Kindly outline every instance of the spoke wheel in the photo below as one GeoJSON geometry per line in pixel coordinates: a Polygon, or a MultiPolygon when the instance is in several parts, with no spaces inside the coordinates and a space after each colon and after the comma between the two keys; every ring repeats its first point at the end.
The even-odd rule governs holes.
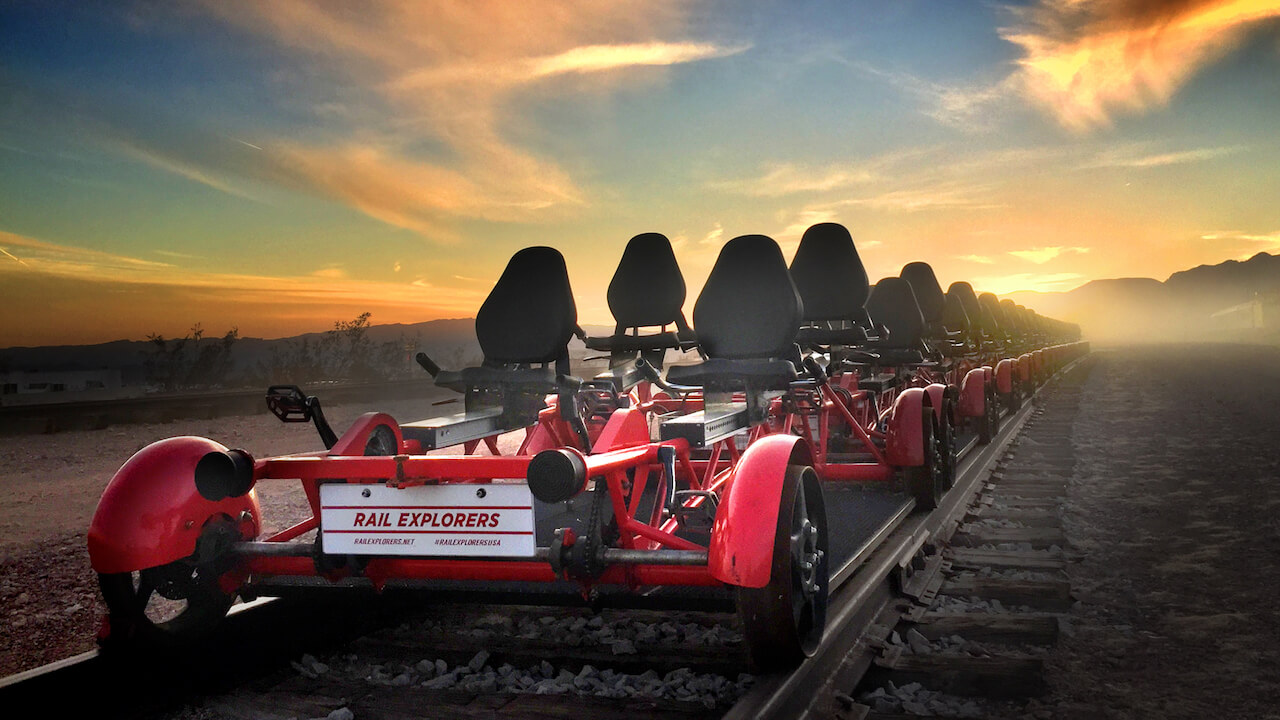
{"type": "Polygon", "coordinates": [[[1004,406],[1010,413],[1014,413],[1021,408],[1022,403],[1021,382],[1015,381],[1012,385],[1011,392],[1003,394],[1003,402],[1004,406]]]}
{"type": "Polygon", "coordinates": [[[397,455],[399,451],[394,433],[389,426],[381,424],[376,426],[370,434],[363,453],[366,456],[386,456],[397,455]]]}
{"type": "Polygon", "coordinates": [[[954,405],[950,399],[944,399],[943,403],[942,419],[938,425],[939,433],[941,463],[940,472],[941,488],[945,492],[954,486],[956,479],[958,461],[957,454],[957,435],[954,418],[954,405]]]}
{"type": "Polygon", "coordinates": [[[182,560],[167,565],[129,573],[99,574],[99,583],[109,615],[111,641],[152,647],[175,648],[203,639],[211,633],[232,604],[235,596],[221,592],[216,577],[208,577],[201,573],[202,566],[182,560]]]}
{"type": "Polygon", "coordinates": [[[924,408],[922,415],[922,446],[924,450],[924,461],[922,465],[904,468],[905,484],[906,491],[915,501],[918,509],[929,510],[936,508],[944,490],[943,466],[944,461],[941,449],[941,433],[937,429],[938,425],[936,416],[930,408],[924,408]]]}
{"type": "Polygon", "coordinates": [[[987,388],[984,397],[984,414],[980,419],[978,431],[980,444],[988,444],[999,434],[1000,426],[1000,412],[997,400],[997,395],[993,388],[987,388]]]}
{"type": "Polygon", "coordinates": [[[825,505],[816,473],[809,466],[790,466],[784,483],[774,543],[770,582],[762,588],[737,588],[737,603],[745,638],[754,665],[763,670],[793,667],[814,653],[821,642],[825,628],[828,603],[828,543],[825,505]]]}

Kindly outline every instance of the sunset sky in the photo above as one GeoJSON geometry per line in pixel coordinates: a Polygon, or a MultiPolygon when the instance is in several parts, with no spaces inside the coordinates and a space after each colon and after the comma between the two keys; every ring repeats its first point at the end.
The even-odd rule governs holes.
{"type": "Polygon", "coordinates": [[[324,329],[369,310],[376,324],[472,316],[513,252],[528,245],[551,245],[566,254],[582,323],[610,323],[604,289],[629,237],[658,231],[672,238],[694,299],[723,241],[745,233],[769,234],[791,255],[805,227],[829,219],[849,226],[873,281],[917,259],[931,262],[943,284],[964,278],[983,291],[1068,290],[1095,278],[1168,275],[1179,269],[1280,250],[1280,0],[1045,0],[1023,3],[923,0],[763,2],[540,1],[454,2],[72,2],[8,0],[0,12],[0,347],[140,339],[153,332],[180,336],[195,322],[216,335],[235,325],[243,336],[276,337],[324,329]]]}

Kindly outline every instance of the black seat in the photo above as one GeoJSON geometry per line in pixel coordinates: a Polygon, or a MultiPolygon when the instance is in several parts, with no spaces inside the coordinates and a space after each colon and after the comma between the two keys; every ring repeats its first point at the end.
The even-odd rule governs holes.
{"type": "Polygon", "coordinates": [[[958,295],[948,294],[944,296],[945,302],[942,320],[943,326],[948,332],[959,333],[962,339],[967,340],[971,338],[972,324],[963,302],[958,295]]]}
{"type": "Polygon", "coordinates": [[[900,277],[909,282],[926,325],[926,336],[933,338],[941,338],[945,336],[944,318],[946,299],[934,272],[931,266],[924,262],[914,262],[906,264],[900,273],[900,277]]]}
{"type": "Polygon", "coordinates": [[[658,233],[644,233],[635,236],[628,243],[608,288],[607,301],[616,322],[615,334],[601,338],[588,338],[586,344],[590,349],[620,353],[649,352],[690,345],[694,340],[682,309],[686,296],[686,286],[668,237],[658,233]],[[639,329],[656,327],[665,330],[656,334],[640,335],[639,329]],[[668,325],[675,325],[676,332],[665,331],[668,325]]]}
{"type": "Polygon", "coordinates": [[[978,295],[978,302],[981,308],[983,331],[990,336],[999,339],[1004,339],[1008,331],[1008,322],[1004,318],[1004,313],[997,296],[989,292],[978,295]]]}
{"type": "Polygon", "coordinates": [[[708,359],[701,363],[669,368],[667,375],[669,381],[684,385],[704,386],[709,389],[785,389],[798,375],[790,359],[796,355],[795,341],[804,307],[779,248],[771,238],[761,235],[747,235],[734,238],[723,247],[695,305],[693,316],[700,346],[708,359]]]}
{"type": "Polygon", "coordinates": [[[551,247],[529,247],[515,253],[477,313],[475,323],[476,335],[484,357],[482,366],[456,371],[439,371],[435,384],[457,390],[519,386],[530,392],[547,392],[557,387],[557,375],[567,376],[569,372],[568,342],[574,335],[582,332],[577,323],[576,307],[563,256],[551,247]]]}
{"type": "Polygon", "coordinates": [[[970,283],[962,281],[952,282],[947,291],[948,297],[955,297],[960,303],[967,317],[972,332],[979,336],[985,334],[989,334],[989,322],[984,321],[982,307],[978,300],[977,296],[970,283]]]}
{"type": "Polygon", "coordinates": [[[806,230],[790,266],[790,273],[802,300],[804,326],[800,328],[797,339],[802,345],[859,345],[867,342],[866,330],[858,323],[866,317],[865,305],[869,294],[868,277],[849,232],[843,225],[828,222],[816,224],[806,230]]]}
{"type": "MultiPolygon", "coordinates": [[[[918,362],[924,359],[919,352],[924,346],[923,341],[926,325],[909,282],[899,277],[889,277],[881,280],[875,285],[867,304],[867,309],[874,320],[887,328],[888,334],[872,344],[878,354],[883,350],[908,350],[920,355],[918,359],[904,359],[903,362],[918,362]]],[[[915,358],[915,355],[902,354],[902,358],[915,358]]]]}
{"type": "Polygon", "coordinates": [[[1014,301],[1010,299],[1001,299],[1000,305],[1010,333],[1015,336],[1021,338],[1026,334],[1027,330],[1024,325],[1022,314],[1018,311],[1018,307],[1014,301]]]}

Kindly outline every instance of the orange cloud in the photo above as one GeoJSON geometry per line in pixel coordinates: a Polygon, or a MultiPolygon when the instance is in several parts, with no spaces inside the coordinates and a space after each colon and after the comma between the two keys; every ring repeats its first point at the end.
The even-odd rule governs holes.
{"type": "Polygon", "coordinates": [[[1040,274],[1028,273],[972,277],[972,283],[975,288],[1001,296],[1020,291],[1053,292],[1067,290],[1079,285],[1084,276],[1078,273],[1063,272],[1063,273],[1040,274]]]}
{"type": "MultiPolygon", "coordinates": [[[[447,221],[453,217],[525,222],[562,218],[587,203],[587,195],[555,161],[540,157],[512,139],[526,120],[508,107],[514,96],[541,93],[553,96],[582,88],[548,82],[553,78],[591,76],[597,87],[610,88],[631,80],[628,69],[661,67],[725,56],[745,48],[670,39],[684,28],[683,2],[569,0],[554,4],[493,0],[470,2],[367,2],[355,13],[342,6],[292,0],[265,3],[209,1],[208,12],[276,44],[308,55],[316,61],[308,71],[333,74],[345,91],[386,105],[390,123],[364,127],[339,143],[292,140],[275,143],[255,140],[265,151],[250,161],[285,184],[339,200],[378,220],[437,238],[448,239],[447,221]],[[427,140],[448,149],[434,158],[416,157],[411,148],[427,140]]],[[[326,111],[355,112],[345,103],[326,103],[326,111]]]]}
{"type": "Polygon", "coordinates": [[[139,259],[91,249],[57,244],[5,231],[0,231],[0,251],[18,264],[0,263],[0,274],[11,273],[30,273],[78,277],[92,277],[103,273],[127,276],[155,272],[172,266],[164,263],[139,259]]]}
{"type": "Polygon", "coordinates": [[[205,273],[161,263],[44,241],[0,230],[0,250],[13,261],[0,262],[0,282],[5,288],[9,312],[0,315],[0,335],[8,344],[106,341],[123,338],[139,339],[152,332],[177,334],[197,320],[209,327],[238,326],[245,335],[278,335],[326,328],[336,319],[372,310],[380,322],[416,322],[435,318],[472,316],[489,288],[444,287],[424,281],[375,282],[347,278],[339,266],[324,267],[306,276],[276,277],[223,273],[205,273]]]}
{"type": "Polygon", "coordinates": [[[1017,78],[1024,93],[1072,131],[1081,132],[1108,125],[1115,112],[1138,112],[1167,103],[1174,93],[1201,67],[1222,57],[1241,42],[1249,30],[1260,21],[1280,16],[1280,0],[1051,0],[1041,0],[1040,4],[1019,14],[1018,25],[1000,30],[1003,38],[1023,48],[1017,78]]]}
{"type": "Polygon", "coordinates": [[[1087,247],[1072,247],[1052,246],[1022,250],[1008,251],[1008,254],[1036,264],[1043,264],[1066,253],[1087,253],[1091,250],[1087,247]]]}

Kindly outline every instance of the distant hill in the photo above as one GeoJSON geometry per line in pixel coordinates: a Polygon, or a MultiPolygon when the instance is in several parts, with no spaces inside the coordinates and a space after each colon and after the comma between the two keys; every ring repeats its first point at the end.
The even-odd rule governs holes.
{"type": "MultiPolygon", "coordinates": [[[[0,372],[12,371],[54,373],[109,369],[120,371],[126,386],[147,384],[145,366],[147,357],[155,352],[154,344],[145,340],[122,340],[103,344],[72,346],[13,347],[0,350],[0,372]]],[[[365,337],[372,346],[398,346],[401,350],[399,364],[411,370],[412,354],[419,351],[426,352],[447,368],[478,360],[480,353],[474,334],[474,319],[465,318],[435,320],[421,323],[373,325],[367,328],[365,337]]],[[[240,338],[233,344],[230,354],[231,369],[226,376],[249,384],[256,369],[282,355],[299,354],[301,348],[317,348],[328,333],[319,332],[278,339],[240,338]]],[[[217,338],[206,336],[203,342],[214,342],[217,338]]]]}
{"type": "Polygon", "coordinates": [[[1271,335],[1280,331],[1280,317],[1265,310],[1280,301],[1280,256],[1260,252],[1246,261],[1229,261],[1176,272],[1163,282],[1150,278],[1131,278],[1096,280],[1064,293],[1011,292],[1008,297],[1043,314],[1080,324],[1087,338],[1107,342],[1146,342],[1171,340],[1222,339],[1240,338],[1253,331],[1258,335],[1271,335]]]}
{"type": "MultiPolygon", "coordinates": [[[[421,323],[370,325],[364,333],[369,346],[386,351],[376,369],[387,372],[379,377],[418,376],[423,372],[412,359],[417,352],[424,352],[445,369],[456,369],[480,363],[482,355],[476,338],[473,318],[434,320],[421,323]]],[[[106,370],[118,371],[125,387],[138,387],[152,384],[154,379],[147,373],[147,358],[155,356],[156,346],[148,340],[122,340],[101,344],[73,346],[13,347],[0,350],[0,376],[23,373],[44,375],[106,370]]],[[[263,378],[263,367],[280,367],[282,358],[295,359],[311,354],[319,355],[329,332],[313,332],[285,338],[238,338],[231,347],[227,386],[254,386],[263,382],[291,382],[299,380],[285,377],[263,378]]],[[[570,344],[571,354],[579,359],[588,353],[578,340],[570,344]]],[[[593,336],[611,333],[613,328],[589,326],[585,330],[593,336]]],[[[217,343],[218,337],[204,336],[203,343],[217,343]]]]}

